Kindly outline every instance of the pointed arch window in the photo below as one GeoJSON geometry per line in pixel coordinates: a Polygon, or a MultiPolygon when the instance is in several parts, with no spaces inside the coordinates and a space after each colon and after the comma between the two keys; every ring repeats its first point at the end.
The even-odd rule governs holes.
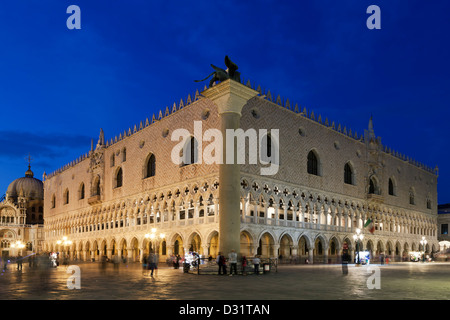
{"type": "Polygon", "coordinates": [[[68,204],[69,202],[69,191],[67,188],[64,192],[63,197],[63,202],[64,204],[68,204]]]}
{"type": "Polygon", "coordinates": [[[378,180],[376,176],[371,176],[369,180],[369,188],[368,193],[371,194],[381,195],[381,191],[379,185],[378,180]]]}
{"type": "Polygon", "coordinates": [[[411,188],[409,191],[409,202],[411,205],[415,205],[415,193],[413,189],[411,188]]]}
{"type": "Polygon", "coordinates": [[[308,154],[307,159],[307,171],[309,174],[318,175],[319,175],[319,163],[318,158],[314,151],[310,151],[308,154]]]}
{"type": "Polygon", "coordinates": [[[426,203],[427,209],[431,209],[432,207],[431,201],[429,197],[427,197],[426,203]]]}
{"type": "Polygon", "coordinates": [[[146,178],[155,176],[155,171],[156,159],[154,155],[155,154],[151,154],[146,163],[144,177],[146,178]]]}
{"type": "Polygon", "coordinates": [[[81,183],[80,185],[79,194],[79,198],[80,200],[85,198],[85,187],[84,183],[81,183]]]}
{"type": "Polygon", "coordinates": [[[51,200],[51,208],[55,208],[56,203],[56,199],[55,194],[53,194],[51,200]]]}
{"type": "Polygon", "coordinates": [[[98,176],[94,181],[92,192],[93,194],[91,195],[95,196],[99,196],[101,193],[100,183],[100,179],[98,176]]]}
{"type": "Polygon", "coordinates": [[[183,153],[183,161],[182,166],[185,166],[191,164],[197,163],[198,159],[198,143],[196,139],[192,136],[188,140],[182,151],[183,153]]]}
{"type": "Polygon", "coordinates": [[[354,176],[352,166],[347,162],[344,167],[344,182],[345,184],[349,184],[353,185],[354,183],[354,176]]]}
{"type": "Polygon", "coordinates": [[[391,177],[389,180],[388,191],[389,195],[395,195],[394,192],[394,183],[391,177]]]}
{"type": "Polygon", "coordinates": [[[272,155],[272,139],[269,133],[267,136],[266,134],[266,155],[269,159],[272,155]]]}
{"type": "Polygon", "coordinates": [[[122,168],[119,167],[116,173],[115,178],[115,183],[116,181],[115,186],[117,188],[122,187],[123,183],[123,173],[122,168]]]}
{"type": "Polygon", "coordinates": [[[397,196],[397,183],[395,177],[390,177],[388,183],[388,194],[393,196],[397,196]]]}

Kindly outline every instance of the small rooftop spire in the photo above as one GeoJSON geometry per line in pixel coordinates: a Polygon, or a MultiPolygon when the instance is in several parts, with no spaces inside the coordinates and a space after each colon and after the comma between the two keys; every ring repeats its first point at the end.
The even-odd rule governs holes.
{"type": "Polygon", "coordinates": [[[33,159],[31,157],[30,152],[28,156],[28,157],[24,158],[28,161],[28,169],[25,173],[25,177],[29,177],[33,178],[34,174],[31,170],[31,163],[33,159]]]}
{"type": "Polygon", "coordinates": [[[371,114],[369,121],[368,130],[373,132],[373,117],[371,114]]]}

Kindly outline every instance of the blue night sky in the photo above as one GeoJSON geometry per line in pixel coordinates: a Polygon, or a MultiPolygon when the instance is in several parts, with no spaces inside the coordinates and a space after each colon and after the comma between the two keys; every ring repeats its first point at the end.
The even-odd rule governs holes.
{"type": "Polygon", "coordinates": [[[299,105],[362,134],[373,114],[375,133],[382,138],[382,143],[433,168],[439,166],[438,191],[439,203],[450,203],[450,176],[448,131],[450,92],[449,34],[450,28],[450,1],[364,1],[175,1],[121,0],[107,1],[57,0],[25,1],[5,0],[0,7],[0,184],[0,196],[4,194],[11,180],[24,176],[27,166],[26,158],[29,152],[33,159],[32,168],[37,178],[42,179],[43,171],[50,173],[89,151],[92,138],[96,143],[101,127],[108,141],[176,102],[203,89],[205,83],[194,83],[194,79],[202,79],[212,71],[210,63],[224,68],[224,56],[228,55],[238,66],[243,78],[299,105]],[[66,27],[67,7],[74,4],[81,8],[81,30],[70,30],[66,27]],[[370,30],[366,27],[367,7],[374,4],[381,8],[381,30],[370,30]]]}

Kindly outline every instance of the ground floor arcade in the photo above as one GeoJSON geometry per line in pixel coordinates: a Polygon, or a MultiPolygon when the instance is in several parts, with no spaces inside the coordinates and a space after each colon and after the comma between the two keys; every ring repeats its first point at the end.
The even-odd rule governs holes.
{"type": "MultiPolygon", "coordinates": [[[[254,228],[251,224],[242,224],[240,235],[240,248],[236,248],[237,252],[248,257],[258,255],[265,257],[280,258],[281,262],[292,263],[338,263],[344,247],[348,248],[348,252],[354,260],[357,251],[367,251],[373,261],[377,261],[381,256],[388,257],[393,261],[407,261],[411,253],[420,252],[431,255],[439,250],[438,240],[428,239],[426,246],[420,243],[422,238],[418,236],[410,236],[399,239],[386,235],[366,234],[362,241],[356,242],[352,233],[324,231],[319,232],[314,230],[293,228],[269,227],[254,228]]],[[[176,230],[157,230],[153,238],[148,232],[126,234],[122,233],[103,234],[96,237],[82,237],[76,236],[66,243],[46,242],[44,246],[44,251],[51,252],[63,252],[72,259],[88,261],[93,259],[97,261],[105,256],[109,259],[116,257],[130,261],[142,261],[143,257],[152,252],[158,252],[162,261],[173,255],[183,255],[191,251],[196,252],[205,257],[217,255],[219,238],[218,228],[211,228],[196,229],[192,227],[187,227],[176,230]]]]}

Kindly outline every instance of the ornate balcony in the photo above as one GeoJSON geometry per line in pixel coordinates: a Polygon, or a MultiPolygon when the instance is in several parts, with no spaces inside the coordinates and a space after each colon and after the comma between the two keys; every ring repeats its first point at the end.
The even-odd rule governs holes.
{"type": "Polygon", "coordinates": [[[101,195],[95,195],[88,198],[88,203],[89,205],[93,205],[100,204],[102,202],[100,196],[101,195]]]}

